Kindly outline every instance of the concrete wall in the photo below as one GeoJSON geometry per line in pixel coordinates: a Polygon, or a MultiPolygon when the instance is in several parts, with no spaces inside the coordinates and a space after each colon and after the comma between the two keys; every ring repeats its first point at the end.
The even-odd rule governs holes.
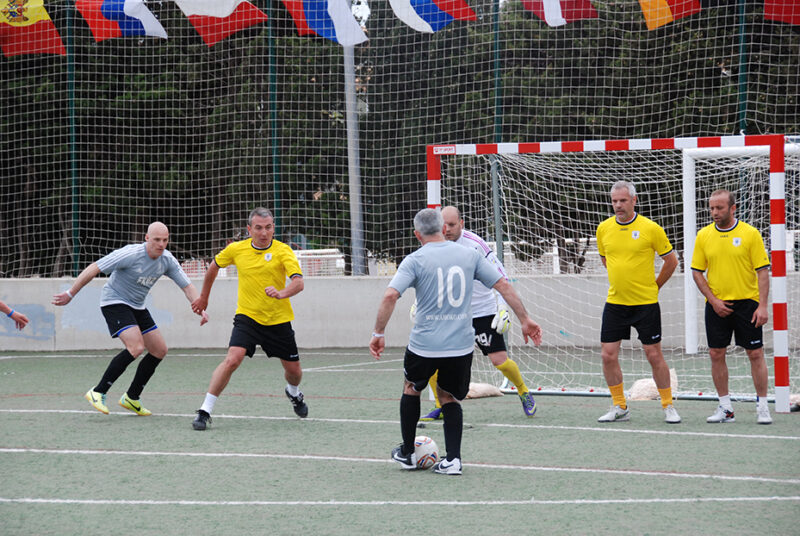
{"type": "MultiPolygon", "coordinates": [[[[111,339],[99,307],[100,292],[106,278],[97,278],[79,292],[69,305],[62,307],[51,305],[53,295],[68,289],[74,279],[0,279],[0,299],[28,316],[31,322],[23,331],[16,330],[11,320],[0,316],[0,350],[62,350],[119,348],[121,342],[111,339]]],[[[299,346],[306,348],[367,346],[373,326],[378,305],[390,277],[310,277],[305,279],[305,290],[291,299],[296,318],[293,324],[299,346]]],[[[168,278],[161,278],[150,292],[146,304],[170,347],[197,348],[218,348],[227,347],[236,305],[237,278],[218,278],[212,289],[208,311],[211,321],[201,327],[183,292],[168,278]]],[[[413,289],[401,298],[387,334],[387,344],[400,347],[406,342],[410,324],[408,312],[414,300],[413,289]]],[[[193,279],[195,286],[201,288],[203,280],[193,279]]]]}
{"type": "MultiPolygon", "coordinates": [[[[97,278],[80,292],[67,307],[51,306],[52,295],[68,288],[73,279],[0,279],[0,299],[29,316],[31,322],[23,331],[17,331],[10,320],[0,317],[0,350],[65,350],[118,348],[120,343],[110,338],[99,308],[100,290],[106,279],[97,278]]],[[[306,348],[367,346],[378,305],[391,277],[308,277],[305,281],[305,290],[292,299],[296,318],[293,323],[299,347],[306,348]]],[[[545,344],[588,346],[598,346],[601,313],[607,287],[606,277],[600,275],[583,278],[567,275],[521,277],[514,283],[534,319],[543,326],[545,344]]],[[[220,277],[213,286],[209,308],[210,322],[201,327],[182,291],[170,279],[162,278],[150,293],[146,304],[170,346],[177,348],[221,348],[227,346],[236,302],[237,279],[220,277]]],[[[660,300],[664,322],[664,345],[683,345],[683,274],[676,274],[661,292],[660,300]]],[[[405,346],[410,326],[408,311],[415,297],[412,289],[401,298],[387,329],[387,346],[405,346]]],[[[797,302],[790,305],[790,344],[796,348],[800,332],[797,302]]],[[[790,288],[800,289],[800,274],[792,273],[788,282],[790,288]]],[[[517,322],[512,330],[512,343],[521,343],[517,322]]],[[[699,316],[701,343],[703,338],[702,312],[699,316]]],[[[767,333],[766,342],[771,346],[771,333],[767,333]]],[[[203,284],[199,279],[193,281],[198,288],[203,284]]],[[[702,301],[698,293],[697,306],[701,307],[702,301]]]]}

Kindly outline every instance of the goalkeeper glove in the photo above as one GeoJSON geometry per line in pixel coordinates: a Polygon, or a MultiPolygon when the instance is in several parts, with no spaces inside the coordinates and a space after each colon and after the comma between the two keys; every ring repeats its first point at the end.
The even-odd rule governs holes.
{"type": "Polygon", "coordinates": [[[511,320],[509,313],[506,309],[499,309],[495,315],[492,321],[491,326],[498,334],[503,334],[507,332],[510,326],[511,320]]]}

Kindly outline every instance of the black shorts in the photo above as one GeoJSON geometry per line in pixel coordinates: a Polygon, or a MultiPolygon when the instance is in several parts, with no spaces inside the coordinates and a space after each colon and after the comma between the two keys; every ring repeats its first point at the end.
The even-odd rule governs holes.
{"type": "Polygon", "coordinates": [[[449,393],[458,400],[463,400],[468,395],[471,372],[472,353],[462,356],[443,358],[428,358],[420,356],[406,349],[404,360],[404,369],[405,379],[413,384],[416,391],[421,392],[427,385],[431,376],[438,371],[437,384],[443,390],[449,393]]]}
{"type": "Polygon", "coordinates": [[[630,339],[631,327],[636,327],[639,339],[644,346],[661,342],[661,322],[660,307],[658,303],[631,306],[618,304],[606,303],[602,314],[601,337],[601,343],[610,343],[630,339]]]}
{"type": "Polygon", "coordinates": [[[710,304],[706,301],[705,316],[706,333],[709,348],[726,348],[730,343],[732,334],[735,334],[736,345],[746,349],[755,349],[763,347],[763,332],[762,327],[756,327],[751,321],[753,315],[758,306],[758,302],[749,299],[732,301],[733,305],[729,306],[734,312],[726,317],[719,317],[710,304]]]}
{"type": "Polygon", "coordinates": [[[118,337],[121,332],[134,326],[138,326],[142,334],[155,330],[157,326],[147,309],[139,310],[124,304],[113,304],[101,307],[101,311],[107,323],[110,335],[114,338],[118,337]]]}
{"type": "Polygon", "coordinates": [[[290,322],[266,326],[258,323],[246,315],[238,314],[234,318],[234,325],[231,335],[229,345],[244,348],[248,357],[253,357],[257,345],[260,345],[268,357],[277,357],[286,361],[299,361],[299,355],[293,330],[290,322]]]}
{"type": "Polygon", "coordinates": [[[507,350],[503,335],[497,333],[491,326],[494,315],[473,318],[472,322],[475,333],[475,338],[476,344],[483,354],[488,356],[488,354],[507,350]]]}

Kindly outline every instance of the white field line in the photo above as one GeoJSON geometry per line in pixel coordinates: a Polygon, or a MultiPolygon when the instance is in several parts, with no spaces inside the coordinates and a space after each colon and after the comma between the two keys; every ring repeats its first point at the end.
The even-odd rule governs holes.
{"type": "MultiPolygon", "coordinates": [[[[14,355],[6,355],[0,354],[0,360],[29,359],[41,358],[45,359],[68,358],[107,358],[113,356],[114,350],[97,351],[93,350],[79,353],[38,353],[14,355]]],[[[203,352],[192,352],[184,350],[171,350],[168,355],[174,357],[217,357],[221,359],[225,356],[227,348],[221,348],[219,349],[203,349],[203,352]]],[[[365,344],[364,351],[359,353],[349,352],[329,352],[301,350],[301,356],[323,356],[352,357],[357,358],[366,356],[370,358],[368,349],[365,344]]],[[[371,362],[367,360],[363,364],[371,362]]]]}
{"type": "MultiPolygon", "coordinates": [[[[331,461],[352,463],[393,464],[392,460],[384,458],[377,459],[356,457],[336,456],[225,452],[214,453],[202,452],[138,451],[81,449],[4,448],[0,447],[0,454],[38,454],[108,456],[157,456],[195,458],[227,458],[298,460],[325,462],[331,461]]],[[[498,470],[600,474],[609,474],[621,476],[643,476],[718,480],[727,481],[758,482],[800,485],[800,479],[764,477],[748,475],[727,475],[696,473],[686,473],[663,471],[624,470],[582,467],[555,467],[483,463],[466,463],[465,467],[498,470]]]]}
{"type": "Polygon", "coordinates": [[[638,499],[633,498],[619,499],[582,499],[538,500],[534,498],[526,500],[456,501],[439,501],[435,500],[413,501],[380,500],[368,501],[345,501],[339,500],[317,501],[210,501],[188,500],[122,500],[102,499],[98,500],[82,499],[9,498],[0,497],[0,503],[35,504],[73,504],[96,505],[118,505],[122,506],[139,505],[172,506],[330,506],[338,507],[345,506],[456,506],[527,506],[569,505],[642,504],[701,503],[757,502],[800,501],[800,496],[753,496],[749,497],[664,498],[638,499]]]}
{"type": "MultiPolygon", "coordinates": [[[[800,436],[789,436],[758,434],[742,434],[699,432],[689,432],[673,430],[634,430],[611,426],[586,427],[531,424],[522,425],[498,423],[486,423],[472,426],[483,427],[541,430],[585,431],[611,433],[622,433],[652,435],[662,435],[708,437],[720,439],[732,438],[739,439],[777,440],[800,441],[800,436]]],[[[306,422],[318,422],[348,424],[383,424],[397,426],[400,422],[396,420],[317,418],[309,417],[302,420],[306,422]]],[[[0,413],[40,414],[81,414],[97,416],[98,411],[88,410],[64,410],[0,409],[0,413]]],[[[296,421],[297,417],[291,416],[282,417],[266,416],[254,416],[215,414],[213,418],[229,419],[280,421],[296,421]]],[[[161,417],[172,418],[194,418],[196,414],[184,414],[158,413],[148,418],[156,418],[161,417]]],[[[111,415],[117,415],[129,417],[137,417],[133,413],[125,411],[111,411],[111,415]]],[[[425,423],[432,426],[437,424],[425,423]]]]}

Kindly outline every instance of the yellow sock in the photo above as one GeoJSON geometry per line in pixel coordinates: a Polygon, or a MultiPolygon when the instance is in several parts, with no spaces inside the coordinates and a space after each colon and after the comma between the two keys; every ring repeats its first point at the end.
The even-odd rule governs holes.
{"type": "Polygon", "coordinates": [[[672,401],[673,399],[671,391],[671,387],[663,389],[658,388],[659,396],[660,394],[662,408],[665,408],[673,403],[672,401]]]}
{"type": "Polygon", "coordinates": [[[519,395],[523,395],[529,391],[523,379],[518,366],[512,359],[508,358],[501,364],[496,366],[497,369],[501,371],[506,378],[513,383],[516,388],[519,395]]]}
{"type": "Polygon", "coordinates": [[[429,385],[433,393],[435,401],[435,408],[442,408],[438,398],[437,387],[438,369],[431,377],[429,380],[429,385]]]}
{"type": "Polygon", "coordinates": [[[623,383],[612,386],[608,386],[612,397],[612,403],[618,406],[623,409],[626,409],[627,406],[624,391],[623,383]]]}

